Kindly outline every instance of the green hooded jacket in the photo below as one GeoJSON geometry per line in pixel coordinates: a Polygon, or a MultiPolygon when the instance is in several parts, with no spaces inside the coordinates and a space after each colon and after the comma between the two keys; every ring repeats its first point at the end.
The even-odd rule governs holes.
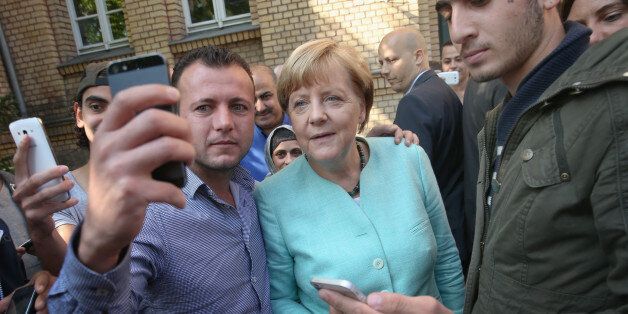
{"type": "Polygon", "coordinates": [[[522,115],[505,146],[497,179],[498,189],[493,197],[491,210],[485,202],[489,182],[490,165],[494,159],[497,120],[502,109],[501,104],[488,114],[485,127],[477,137],[481,159],[477,190],[477,209],[475,239],[466,289],[465,313],[477,313],[628,312],[628,29],[623,29],[604,41],[590,48],[539,97],[539,101],[522,115]]]}

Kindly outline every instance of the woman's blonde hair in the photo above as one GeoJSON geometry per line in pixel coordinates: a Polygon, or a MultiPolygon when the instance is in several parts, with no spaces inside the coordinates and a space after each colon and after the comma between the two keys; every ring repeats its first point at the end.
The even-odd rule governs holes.
{"type": "Polygon", "coordinates": [[[374,87],[372,77],[365,59],[354,48],[336,42],[330,39],[320,39],[307,42],[296,48],[286,61],[281,72],[277,85],[278,98],[284,112],[288,112],[288,102],[290,94],[304,86],[311,86],[325,77],[330,78],[334,77],[333,73],[326,73],[341,68],[346,70],[358,95],[363,97],[366,112],[365,119],[359,126],[360,133],[368,121],[369,115],[373,102],[374,87]]]}

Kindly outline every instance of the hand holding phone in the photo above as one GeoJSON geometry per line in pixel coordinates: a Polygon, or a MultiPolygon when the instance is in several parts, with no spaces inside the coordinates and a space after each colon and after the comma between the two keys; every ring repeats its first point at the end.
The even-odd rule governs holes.
{"type": "Polygon", "coordinates": [[[322,278],[313,277],[310,282],[317,290],[326,289],[334,291],[339,293],[343,295],[354,299],[361,302],[366,302],[366,295],[359,290],[353,283],[347,280],[322,278]]]}
{"type": "Polygon", "coordinates": [[[444,80],[446,84],[451,85],[455,85],[459,84],[459,72],[457,71],[449,71],[447,72],[440,72],[437,74],[440,78],[444,80]]]}
{"type": "MultiPolygon", "coordinates": [[[[120,91],[134,86],[150,84],[157,84],[170,85],[169,70],[165,58],[159,54],[148,54],[120,60],[109,64],[108,69],[108,80],[113,97],[120,91]]],[[[152,177],[157,180],[169,182],[179,187],[184,186],[186,181],[185,166],[182,162],[168,162],[153,171],[152,177]]],[[[173,104],[156,104],[155,107],[171,112],[175,113],[175,108],[173,104]]]]}
{"type": "MultiPolygon", "coordinates": [[[[27,166],[29,175],[40,173],[58,166],[50,145],[50,143],[42,123],[39,118],[32,117],[15,121],[10,124],[9,128],[14,141],[18,146],[27,135],[30,139],[28,151],[27,166]]],[[[40,186],[37,190],[39,191],[43,189],[57,185],[63,181],[63,176],[49,181],[40,186]]],[[[51,200],[57,202],[62,202],[67,201],[70,197],[69,193],[65,192],[54,196],[51,200]]]]}

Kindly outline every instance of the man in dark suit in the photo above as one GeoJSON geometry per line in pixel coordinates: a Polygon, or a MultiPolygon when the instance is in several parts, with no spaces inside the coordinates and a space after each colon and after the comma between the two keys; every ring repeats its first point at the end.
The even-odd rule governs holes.
{"type": "Polygon", "coordinates": [[[458,248],[465,274],[469,258],[465,243],[464,232],[463,153],[462,130],[462,106],[458,97],[450,87],[429,68],[426,45],[423,36],[414,28],[401,28],[387,34],[381,41],[378,51],[378,59],[381,66],[381,73],[395,91],[405,93],[398,106],[394,123],[404,130],[410,130],[419,136],[420,144],[429,157],[441,192],[450,226],[458,248]]]}

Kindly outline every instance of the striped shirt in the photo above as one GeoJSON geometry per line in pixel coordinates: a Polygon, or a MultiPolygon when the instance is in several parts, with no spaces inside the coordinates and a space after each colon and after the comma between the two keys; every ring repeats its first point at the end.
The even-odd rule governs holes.
{"type": "MultiPolygon", "coordinates": [[[[48,303],[51,312],[82,312],[107,311],[112,313],[125,312],[245,313],[270,313],[269,287],[265,253],[256,208],[252,196],[254,182],[247,171],[238,166],[230,183],[230,188],[236,202],[235,208],[222,200],[191,171],[187,169],[187,183],[182,189],[187,199],[187,205],[182,211],[167,204],[155,203],[149,205],[143,228],[130,247],[130,251],[115,269],[103,274],[94,273],[79,262],[73,250],[69,250],[60,276],[51,290],[48,303]]],[[[77,228],[77,232],[71,242],[73,247],[77,246],[81,228],[77,228]]]]}

